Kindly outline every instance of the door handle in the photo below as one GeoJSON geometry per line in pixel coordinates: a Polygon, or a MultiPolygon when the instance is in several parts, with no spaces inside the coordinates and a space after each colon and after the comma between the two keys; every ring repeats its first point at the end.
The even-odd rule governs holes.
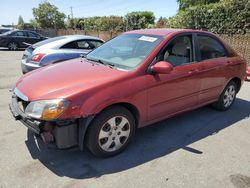
{"type": "Polygon", "coordinates": [[[234,63],[231,61],[227,61],[227,65],[228,64],[230,65],[234,63]]]}
{"type": "Polygon", "coordinates": [[[196,69],[192,70],[190,70],[189,69],[188,74],[194,74],[200,72],[196,69]]]}

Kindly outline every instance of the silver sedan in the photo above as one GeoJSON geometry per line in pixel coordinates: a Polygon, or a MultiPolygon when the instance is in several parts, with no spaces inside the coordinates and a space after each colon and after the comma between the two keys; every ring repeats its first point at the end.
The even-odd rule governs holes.
{"type": "Polygon", "coordinates": [[[105,42],[101,39],[96,37],[83,35],[70,35],[66,36],[61,36],[45,40],[32,45],[25,50],[22,59],[21,63],[22,71],[24,74],[28,72],[47,65],[60,62],[71,59],[80,57],[81,55],[85,55],[94,49],[98,47],[105,42]]]}

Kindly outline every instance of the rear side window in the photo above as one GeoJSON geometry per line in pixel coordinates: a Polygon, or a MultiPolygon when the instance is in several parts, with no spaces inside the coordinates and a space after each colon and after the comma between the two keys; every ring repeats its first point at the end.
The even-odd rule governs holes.
{"type": "Polygon", "coordinates": [[[23,37],[25,36],[24,32],[20,31],[13,33],[13,35],[11,36],[23,37]]]}
{"type": "Polygon", "coordinates": [[[102,43],[102,41],[92,40],[78,40],[80,41],[75,41],[68,43],[61,47],[63,49],[85,49],[89,50],[94,49],[97,47],[99,47],[102,43]]]}
{"type": "Polygon", "coordinates": [[[39,35],[36,34],[31,32],[28,32],[29,39],[30,38],[40,38],[39,35]]]}
{"type": "Polygon", "coordinates": [[[89,40],[89,44],[90,43],[96,48],[102,45],[104,43],[101,41],[93,40],[89,40]]]}
{"type": "Polygon", "coordinates": [[[199,35],[197,37],[199,50],[200,52],[200,57],[201,61],[204,60],[211,59],[215,58],[224,57],[228,54],[227,53],[223,45],[215,39],[211,37],[207,36],[199,35]]]}
{"type": "Polygon", "coordinates": [[[78,49],[76,42],[75,41],[73,42],[68,43],[61,47],[63,49],[78,49]]]}
{"type": "Polygon", "coordinates": [[[81,40],[83,41],[78,41],[76,42],[78,47],[78,49],[94,49],[95,47],[89,43],[87,42],[89,41],[81,40]]]}
{"type": "Polygon", "coordinates": [[[91,50],[89,49],[94,49],[102,45],[103,43],[102,41],[92,40],[84,40],[80,41],[77,41],[78,48],[81,49],[87,49],[91,50]]]}

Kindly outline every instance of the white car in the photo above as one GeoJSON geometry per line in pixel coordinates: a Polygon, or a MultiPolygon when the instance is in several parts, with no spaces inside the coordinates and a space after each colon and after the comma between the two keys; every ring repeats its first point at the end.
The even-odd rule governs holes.
{"type": "Polygon", "coordinates": [[[61,36],[48,39],[37,43],[32,45],[26,49],[22,58],[21,65],[23,74],[41,67],[54,63],[62,62],[63,61],[80,57],[81,55],[85,55],[94,49],[102,45],[104,42],[103,40],[97,37],[90,36],[84,35],[68,35],[66,36],[61,36]]]}

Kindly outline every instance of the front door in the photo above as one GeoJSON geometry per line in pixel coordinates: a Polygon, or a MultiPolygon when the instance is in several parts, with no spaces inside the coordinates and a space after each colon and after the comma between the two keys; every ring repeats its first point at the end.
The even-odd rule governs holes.
{"type": "Polygon", "coordinates": [[[163,51],[157,55],[155,62],[162,61],[162,60],[171,63],[174,67],[173,71],[168,74],[151,74],[147,75],[148,93],[148,121],[156,121],[175,114],[188,109],[191,109],[199,104],[198,95],[199,97],[200,81],[200,76],[197,72],[197,65],[194,58],[194,49],[192,35],[183,35],[175,38],[173,41],[166,45],[163,51]]]}

